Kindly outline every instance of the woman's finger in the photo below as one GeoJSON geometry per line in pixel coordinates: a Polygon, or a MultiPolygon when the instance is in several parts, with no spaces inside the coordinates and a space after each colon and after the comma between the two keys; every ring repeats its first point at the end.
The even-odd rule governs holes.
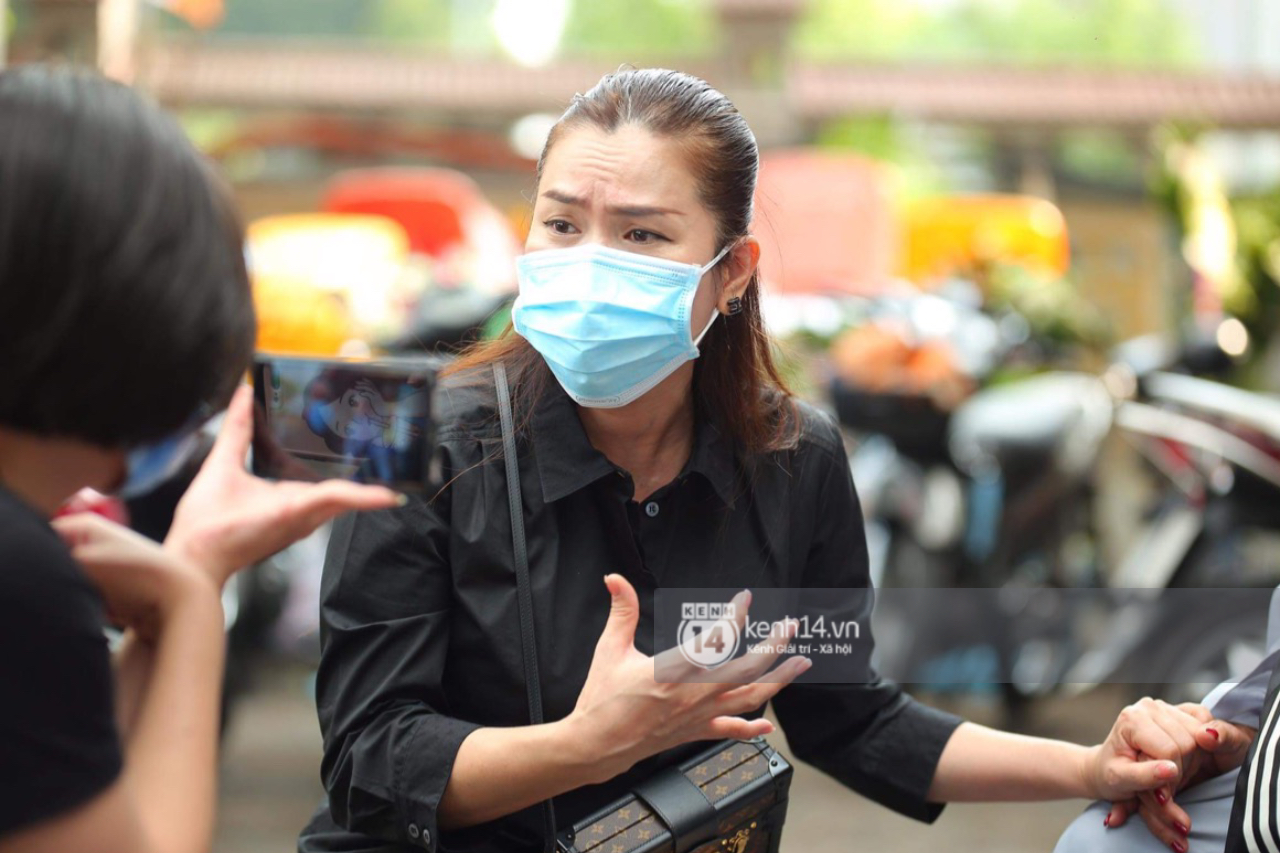
{"type": "Polygon", "coordinates": [[[1195,734],[1201,725],[1197,719],[1160,700],[1156,700],[1151,712],[1152,719],[1175,743],[1177,755],[1151,755],[1156,758],[1168,758],[1178,763],[1185,782],[1188,770],[1196,763],[1194,759],[1198,749],[1195,734]]]}
{"type": "Polygon", "coordinates": [[[1154,791],[1147,791],[1138,795],[1139,808],[1147,813],[1177,835],[1184,837],[1190,833],[1191,818],[1162,788],[1154,791]]]}
{"type": "Polygon", "coordinates": [[[1114,791],[1122,795],[1135,794],[1140,791],[1148,791],[1167,784],[1175,783],[1179,775],[1178,765],[1168,760],[1131,761],[1122,760],[1112,766],[1111,771],[1114,775],[1114,791]]]}
{"type": "Polygon", "coordinates": [[[1166,847],[1177,853],[1187,853],[1188,847],[1188,841],[1187,836],[1180,833],[1164,822],[1143,803],[1139,809],[1139,816],[1155,838],[1166,847]]]}
{"type": "Polygon", "coordinates": [[[720,695],[715,701],[717,713],[725,715],[739,714],[759,708],[765,704],[786,686],[810,668],[812,664],[808,658],[793,657],[765,675],[768,680],[762,680],[750,685],[741,686],[720,695]]]}
{"type": "Polygon", "coordinates": [[[253,390],[251,386],[243,385],[236,390],[225,414],[219,433],[206,463],[233,465],[237,468],[242,468],[251,443],[253,431],[253,390]]]}
{"type": "Polygon", "coordinates": [[[813,663],[812,659],[806,656],[795,655],[786,659],[783,663],[764,673],[757,679],[757,683],[765,684],[774,683],[779,683],[783,685],[790,683],[812,667],[813,663]],[[795,667],[796,671],[792,672],[791,667],[795,667]]]}
{"type": "Polygon", "coordinates": [[[1112,803],[1109,811],[1104,819],[1104,825],[1108,828],[1116,828],[1125,824],[1132,814],[1138,811],[1139,805],[1137,798],[1112,803]]]}
{"type": "MultiPolygon", "coordinates": [[[[691,635],[680,645],[654,656],[655,678],[662,683],[687,683],[705,685],[700,689],[704,698],[723,692],[730,685],[740,682],[737,677],[732,662],[716,667],[701,666],[692,662],[699,658],[697,647],[698,635],[691,635]]],[[[742,637],[752,599],[751,591],[745,589],[738,592],[729,602],[732,607],[732,617],[721,618],[701,635],[704,639],[711,632],[728,627],[725,623],[731,623],[738,637],[742,637]]]]}
{"type": "MultiPolygon", "coordinates": [[[[1174,737],[1156,719],[1156,706],[1154,700],[1144,699],[1134,706],[1127,708],[1122,712],[1117,729],[1118,733],[1126,746],[1134,751],[1163,761],[1149,762],[1155,764],[1170,762],[1174,763],[1175,774],[1180,773],[1182,765],[1181,760],[1183,753],[1174,737]]],[[[1161,783],[1169,779],[1160,779],[1161,783]]]]}
{"type": "Polygon", "coordinates": [[[52,519],[51,525],[72,552],[78,555],[125,546],[146,549],[154,547],[154,542],[122,525],[107,519],[95,513],[79,513],[52,519]]]}
{"type": "Polygon", "coordinates": [[[1203,705],[1198,703],[1185,702],[1172,707],[1176,710],[1189,715],[1195,718],[1202,723],[1207,723],[1213,721],[1213,716],[1209,709],[1203,705]]]}
{"type": "Polygon", "coordinates": [[[713,719],[703,728],[702,733],[694,738],[698,740],[717,740],[726,739],[749,740],[756,737],[770,736],[774,731],[774,726],[769,720],[761,718],[753,720],[746,720],[739,717],[724,716],[713,719]]]}
{"type": "Polygon", "coordinates": [[[366,511],[386,509],[407,504],[407,498],[385,487],[361,484],[339,480],[330,480],[317,484],[299,485],[299,493],[289,496],[287,500],[291,515],[304,522],[305,526],[315,529],[325,522],[347,511],[366,511]]]}
{"type": "MultiPolygon", "coordinates": [[[[1210,719],[1196,733],[1196,741],[1199,747],[1209,753],[1220,756],[1239,756],[1241,764],[1255,736],[1251,731],[1228,722],[1210,719]]],[[[1226,763],[1234,764],[1234,760],[1226,763]]]]}
{"type": "Polygon", "coordinates": [[[50,524],[70,550],[74,551],[77,547],[91,540],[105,520],[93,513],[77,513],[70,515],[54,518],[50,524]]]}
{"type": "Polygon", "coordinates": [[[635,638],[640,612],[638,596],[633,587],[625,577],[615,573],[604,576],[604,582],[611,598],[610,611],[596,647],[596,655],[604,654],[616,659],[635,649],[635,638]]]}
{"type": "Polygon", "coordinates": [[[793,637],[798,629],[798,623],[793,619],[787,618],[774,623],[767,638],[749,648],[743,656],[721,667],[719,672],[722,691],[727,684],[749,684],[757,681],[784,655],[793,637]]]}

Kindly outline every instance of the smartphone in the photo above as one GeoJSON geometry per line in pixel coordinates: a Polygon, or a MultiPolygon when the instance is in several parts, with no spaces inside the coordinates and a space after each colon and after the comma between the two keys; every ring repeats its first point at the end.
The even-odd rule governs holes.
{"type": "Polygon", "coordinates": [[[251,469],[256,475],[272,479],[316,481],[335,478],[382,485],[404,492],[420,492],[426,487],[430,450],[433,444],[431,401],[442,360],[431,356],[369,360],[314,358],[260,353],[255,356],[253,375],[255,406],[251,469]]]}

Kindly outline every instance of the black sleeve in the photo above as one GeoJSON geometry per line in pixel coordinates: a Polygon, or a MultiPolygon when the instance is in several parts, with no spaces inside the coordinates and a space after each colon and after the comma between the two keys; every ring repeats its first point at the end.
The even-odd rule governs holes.
{"type": "Polygon", "coordinates": [[[0,521],[0,685],[4,685],[0,707],[0,838],[80,806],[108,788],[122,771],[122,752],[114,716],[113,678],[100,597],[51,530],[41,529],[36,519],[15,529],[0,521]]]}
{"type": "MultiPolygon", "coordinates": [[[[437,505],[416,497],[404,509],[348,515],[335,523],[325,567],[321,596],[322,658],[317,680],[317,702],[324,743],[322,773],[334,822],[352,832],[434,850],[440,843],[436,813],[461,742],[479,726],[450,716],[441,683],[449,639],[451,584],[447,554],[448,526],[437,505]]],[[[446,847],[470,837],[465,831],[444,840],[446,847]]]]}
{"type": "MultiPolygon", "coordinates": [[[[925,800],[943,749],[961,719],[914,701],[896,684],[873,673],[858,683],[789,685],[774,698],[773,706],[793,754],[867,797],[906,816],[929,823],[937,819],[944,806],[925,800]]],[[[836,433],[834,438],[808,449],[810,458],[800,474],[818,485],[800,490],[817,496],[816,506],[810,506],[807,495],[802,501],[815,513],[815,526],[803,586],[823,588],[869,588],[869,565],[862,516],[847,460],[836,433]]]]}

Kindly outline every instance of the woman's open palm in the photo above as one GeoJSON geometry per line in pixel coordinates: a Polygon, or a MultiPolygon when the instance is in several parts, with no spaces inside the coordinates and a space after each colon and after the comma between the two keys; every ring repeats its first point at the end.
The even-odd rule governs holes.
{"type": "MultiPolygon", "coordinates": [[[[636,761],[687,741],[731,738],[744,739],[770,734],[774,726],[765,719],[747,719],[742,716],[760,707],[811,666],[807,659],[793,656],[771,671],[794,625],[778,623],[766,641],[743,656],[719,667],[714,683],[707,683],[674,647],[653,658],[636,649],[635,638],[640,612],[637,594],[629,582],[620,575],[608,575],[605,580],[612,598],[609,618],[597,644],[589,673],[573,712],[587,737],[597,739],[600,764],[609,778],[631,767],[636,761]],[[664,681],[656,679],[659,669],[664,673],[664,681]]],[[[750,594],[744,591],[734,598],[736,620],[742,628],[750,603],[750,594]]]]}

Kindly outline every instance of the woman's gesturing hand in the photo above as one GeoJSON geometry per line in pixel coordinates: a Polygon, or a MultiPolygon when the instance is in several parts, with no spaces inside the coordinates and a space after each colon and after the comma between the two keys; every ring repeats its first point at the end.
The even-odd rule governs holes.
{"type": "MultiPolygon", "coordinates": [[[[685,742],[708,739],[748,738],[770,734],[774,726],[765,719],[747,720],[741,716],[758,708],[812,665],[807,658],[792,657],[770,672],[795,628],[794,624],[776,623],[769,639],[743,656],[716,669],[716,683],[700,683],[674,677],[669,683],[656,680],[657,659],[641,653],[634,645],[640,609],[637,594],[629,582],[617,574],[604,578],[613,600],[609,618],[597,644],[588,677],[568,722],[597,757],[601,782],[627,770],[639,760],[685,742]]],[[[662,661],[663,672],[694,679],[701,670],[681,657],[662,661]]],[[[745,591],[734,598],[736,621],[741,635],[750,602],[750,593],[745,591]]],[[[679,649],[671,649],[661,655],[680,655],[679,649]]]]}
{"type": "Polygon", "coordinates": [[[109,617],[114,624],[133,629],[140,639],[150,642],[156,639],[167,620],[186,602],[205,600],[216,608],[218,600],[217,592],[209,578],[150,540],[94,513],[83,512],[54,519],[51,523],[101,594],[109,617]]]}
{"type": "Polygon", "coordinates": [[[232,400],[218,438],[206,462],[177,507],[165,548],[205,570],[219,588],[236,570],[267,557],[306,536],[337,515],[350,510],[377,510],[401,504],[402,498],[389,489],[336,480],[321,483],[271,482],[252,476],[243,464],[252,438],[253,418],[251,389],[242,386],[232,400]]]}
{"type": "Polygon", "coordinates": [[[1116,828],[1125,822],[1136,811],[1154,836],[1171,849],[1185,853],[1191,826],[1190,816],[1174,802],[1176,792],[1228,771],[1243,763],[1255,733],[1251,729],[1215,719],[1208,709],[1199,704],[1187,703],[1175,706],[1148,697],[1123,710],[1112,733],[1137,751],[1136,760],[1149,766],[1154,762],[1171,762],[1177,766],[1178,774],[1153,789],[1140,790],[1130,797],[1105,797],[1114,803],[1106,819],[1107,827],[1116,828]]]}

